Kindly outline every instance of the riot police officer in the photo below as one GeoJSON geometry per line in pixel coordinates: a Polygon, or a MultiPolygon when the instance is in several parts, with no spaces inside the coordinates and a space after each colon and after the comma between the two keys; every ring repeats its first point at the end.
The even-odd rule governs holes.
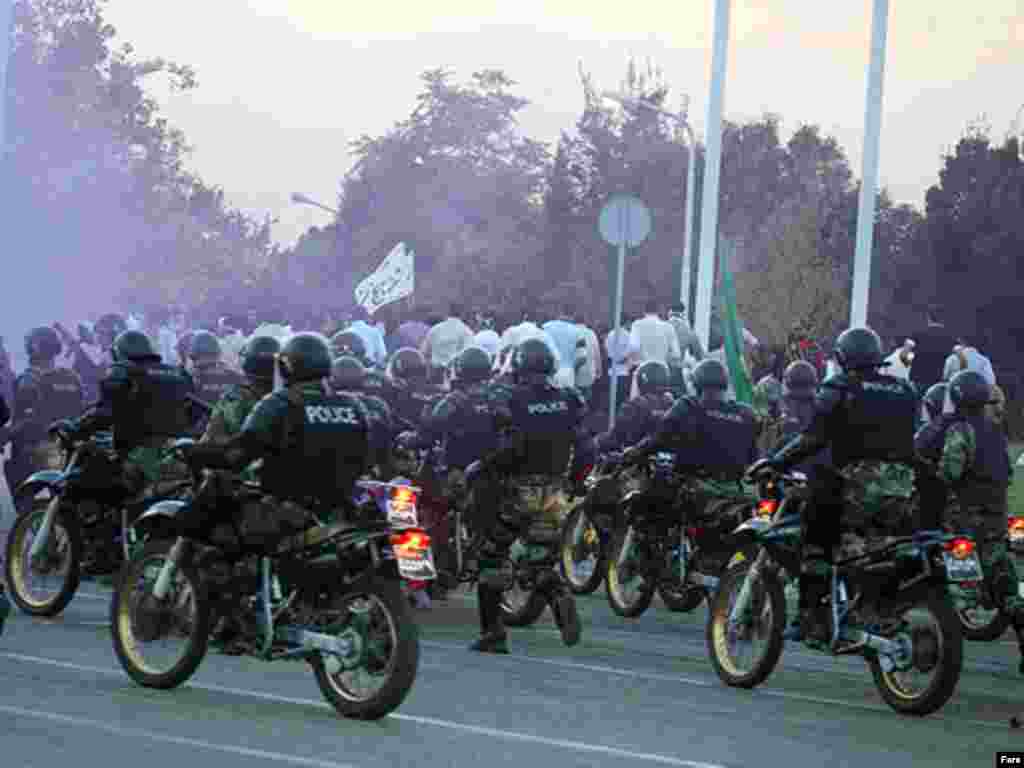
{"type": "Polygon", "coordinates": [[[392,408],[394,416],[407,428],[418,428],[430,414],[440,398],[444,394],[442,389],[428,380],[428,367],[422,354],[416,349],[405,347],[397,350],[388,362],[387,376],[392,385],[387,391],[388,401],[392,408]]]}
{"type": "Polygon", "coordinates": [[[441,440],[444,446],[445,464],[450,468],[463,470],[476,460],[493,453],[498,446],[494,423],[496,402],[488,384],[490,372],[490,359],[482,349],[471,347],[459,354],[454,363],[453,391],[439,400],[425,424],[423,432],[428,441],[441,440]]]}
{"type": "Polygon", "coordinates": [[[852,529],[864,529],[879,524],[877,513],[883,501],[895,497],[908,500],[913,492],[915,457],[913,439],[919,399],[911,383],[879,372],[885,365],[880,338],[872,329],[864,327],[847,329],[836,341],[835,358],[842,372],[824,381],[818,391],[813,419],[808,427],[773,455],[756,463],[748,473],[755,479],[766,469],[783,472],[830,446],[835,467],[817,466],[811,476],[812,498],[804,514],[804,561],[800,580],[800,616],[786,634],[789,639],[802,639],[805,635],[820,640],[827,630],[811,610],[827,592],[827,569],[821,567],[821,561],[831,559],[840,541],[840,519],[852,529]]]}
{"type": "Polygon", "coordinates": [[[83,408],[83,387],[79,376],[72,370],[55,366],[55,361],[63,349],[57,331],[48,327],[37,327],[25,335],[25,347],[30,366],[15,381],[12,408],[12,421],[8,433],[12,443],[11,460],[5,464],[6,480],[13,493],[18,484],[34,471],[48,464],[52,458],[54,446],[48,438],[47,429],[54,421],[79,417],[83,408]]]}
{"type": "Polygon", "coordinates": [[[658,361],[647,361],[639,367],[635,375],[639,392],[639,396],[622,404],[616,419],[614,427],[596,438],[596,448],[599,453],[617,450],[623,447],[632,445],[653,433],[673,404],[673,398],[669,391],[671,384],[671,375],[668,365],[658,361]]]}
{"type": "Polygon", "coordinates": [[[381,372],[375,369],[364,339],[358,334],[351,330],[345,330],[335,334],[331,341],[333,355],[335,360],[344,357],[352,357],[359,361],[364,370],[361,379],[360,390],[367,394],[371,394],[382,399],[389,404],[394,396],[394,387],[390,379],[381,372]]]}
{"type": "Polygon", "coordinates": [[[246,381],[228,390],[215,405],[201,442],[223,442],[240,432],[245,419],[258,402],[272,391],[275,359],[281,348],[279,343],[275,338],[267,336],[257,336],[248,341],[240,352],[241,367],[246,381]]]}
{"type": "MultiPolygon", "coordinates": [[[[211,405],[217,403],[228,391],[242,383],[243,379],[239,374],[225,366],[222,361],[222,352],[220,343],[216,336],[206,331],[199,331],[192,336],[189,352],[197,398],[211,405]]],[[[208,418],[201,418],[200,422],[204,429],[208,418]]]]}
{"type": "Polygon", "coordinates": [[[100,401],[69,427],[71,434],[80,438],[100,430],[112,430],[115,449],[124,462],[123,480],[133,492],[137,493],[159,481],[165,445],[169,439],[187,434],[190,422],[187,398],[194,393],[192,380],[179,369],[162,363],[149,338],[143,332],[130,330],[121,333],[115,341],[112,349],[114,364],[100,385],[100,401]]]}
{"type": "Polygon", "coordinates": [[[985,409],[993,399],[992,389],[983,376],[973,371],[960,371],[949,381],[948,390],[956,412],[948,420],[943,434],[939,472],[955,498],[953,520],[955,528],[971,536],[977,542],[985,578],[997,606],[1013,623],[1022,656],[1020,671],[1024,675],[1024,602],[1018,594],[1018,576],[1006,542],[1008,519],[1008,490],[1013,472],[1006,438],[1000,427],[986,417],[985,409]]]}
{"type": "Polygon", "coordinates": [[[938,462],[941,457],[944,435],[952,419],[943,416],[943,408],[947,393],[948,385],[942,381],[931,386],[926,392],[922,402],[923,416],[927,419],[914,436],[915,449],[920,457],[932,462],[938,462]]]}
{"type": "Polygon", "coordinates": [[[515,384],[500,405],[496,405],[496,427],[510,427],[511,433],[495,454],[485,461],[481,485],[473,487],[473,506],[480,528],[488,538],[488,546],[480,555],[481,574],[478,586],[481,638],[470,647],[481,652],[508,653],[507,640],[500,607],[501,593],[510,586],[509,575],[502,569],[514,537],[509,527],[525,516],[530,517],[526,558],[541,570],[536,587],[549,604],[565,644],[571,647],[579,641],[580,629],[575,600],[553,570],[544,566],[554,562],[559,535],[559,512],[567,503],[564,496],[565,479],[587,408],[581,394],[573,388],[556,388],[550,379],[556,371],[552,351],[542,339],[528,339],[517,347],[513,359],[515,384]],[[503,483],[505,492],[496,487],[495,481],[503,483]]]}
{"type": "Polygon", "coordinates": [[[335,360],[329,372],[331,389],[336,394],[356,397],[363,404],[369,420],[370,466],[375,467],[382,477],[390,475],[392,442],[395,435],[395,427],[390,406],[376,391],[367,385],[368,372],[357,358],[349,356],[343,356],[335,360]]]}
{"type": "Polygon", "coordinates": [[[197,443],[184,450],[190,466],[232,470],[241,469],[257,459],[264,459],[259,476],[262,489],[276,499],[333,510],[349,510],[355,482],[368,466],[370,421],[364,405],[357,396],[346,393],[328,393],[321,384],[331,373],[330,351],[325,341],[315,334],[303,333],[290,338],[277,357],[280,372],[287,387],[263,398],[251,412],[240,432],[222,445],[197,443]],[[287,429],[289,422],[295,412],[302,415],[302,430],[287,429]]]}

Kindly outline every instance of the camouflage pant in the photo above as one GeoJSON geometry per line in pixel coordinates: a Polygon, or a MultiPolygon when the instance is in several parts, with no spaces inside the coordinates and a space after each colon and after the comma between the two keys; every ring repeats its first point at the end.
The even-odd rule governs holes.
{"type": "Polygon", "coordinates": [[[956,511],[952,516],[954,530],[972,537],[977,545],[986,585],[996,606],[1004,613],[1014,618],[1015,626],[1024,623],[1024,600],[1019,595],[1017,570],[1006,541],[1008,521],[1006,511],[993,513],[987,510],[970,509],[956,511]]]}
{"type": "Polygon", "coordinates": [[[498,503],[499,509],[480,560],[480,581],[501,589],[507,589],[511,584],[510,561],[540,565],[552,560],[558,548],[561,524],[569,504],[563,484],[544,477],[515,478],[507,484],[504,496],[498,503]]]}

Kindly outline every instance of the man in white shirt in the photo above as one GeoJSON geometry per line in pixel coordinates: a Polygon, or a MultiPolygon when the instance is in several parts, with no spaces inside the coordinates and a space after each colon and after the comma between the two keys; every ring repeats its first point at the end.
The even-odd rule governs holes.
{"type": "Polygon", "coordinates": [[[631,331],[641,349],[641,362],[655,361],[668,365],[672,363],[679,364],[682,359],[679,342],[675,329],[671,324],[661,319],[658,315],[658,305],[656,301],[650,299],[645,308],[645,315],[633,323],[631,331]]]}
{"type": "Polygon", "coordinates": [[[555,381],[556,386],[563,388],[575,387],[576,374],[585,361],[586,345],[579,327],[572,318],[572,310],[568,307],[563,307],[558,319],[545,323],[542,328],[550,336],[558,351],[560,364],[556,372],[555,381]]]}
{"type": "MultiPolygon", "coordinates": [[[[965,370],[977,372],[985,379],[993,390],[993,399],[1000,407],[994,410],[1001,410],[1005,401],[1005,396],[997,384],[991,361],[974,347],[967,344],[962,338],[945,361],[943,379],[948,383],[956,373],[965,370]]],[[[944,414],[952,414],[955,410],[950,395],[947,389],[943,410],[944,414]]],[[[991,417],[994,409],[990,407],[986,410],[991,417]]]]}
{"type": "Polygon", "coordinates": [[[592,401],[594,384],[600,379],[603,370],[602,361],[601,345],[595,332],[590,328],[581,324],[580,329],[585,346],[585,362],[576,370],[576,386],[588,401],[592,401]]]}
{"type": "Polygon", "coordinates": [[[493,363],[496,358],[501,345],[501,338],[497,332],[493,329],[493,320],[489,317],[481,317],[479,325],[480,329],[474,336],[472,345],[483,349],[490,357],[493,363]]]}
{"type": "Polygon", "coordinates": [[[421,350],[431,370],[434,382],[441,382],[449,365],[467,348],[473,344],[474,332],[462,319],[463,311],[460,305],[452,303],[448,318],[433,326],[424,341],[421,350]]]}
{"type": "Polygon", "coordinates": [[[549,346],[555,358],[556,364],[556,370],[561,367],[560,356],[558,349],[550,335],[539,326],[530,320],[530,315],[529,311],[524,311],[522,322],[509,328],[502,334],[497,367],[504,373],[508,372],[512,357],[510,353],[518,345],[531,338],[540,338],[549,346]]]}
{"type": "Polygon", "coordinates": [[[609,375],[615,381],[616,393],[616,408],[626,401],[629,394],[630,375],[631,369],[642,361],[642,350],[636,337],[623,325],[617,330],[613,328],[606,337],[605,344],[609,360],[609,375]]]}
{"type": "Polygon", "coordinates": [[[387,351],[383,335],[379,329],[369,323],[369,313],[361,306],[353,309],[352,318],[353,322],[348,326],[347,330],[355,334],[361,338],[366,349],[367,357],[374,366],[381,367],[385,366],[387,361],[387,351]]]}

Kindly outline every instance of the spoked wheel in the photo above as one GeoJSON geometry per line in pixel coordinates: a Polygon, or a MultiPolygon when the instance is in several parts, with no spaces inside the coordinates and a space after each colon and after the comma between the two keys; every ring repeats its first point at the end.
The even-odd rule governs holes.
{"type": "Polygon", "coordinates": [[[153,595],[153,589],[172,546],[169,541],[148,542],[140,553],[125,566],[118,580],[111,603],[111,623],[114,650],[122,666],[131,678],[142,686],[169,690],[188,680],[198,667],[206,653],[211,629],[211,605],[203,591],[196,569],[190,563],[179,563],[171,582],[170,590],[162,602],[153,595]]]}
{"type": "Polygon", "coordinates": [[[775,574],[762,570],[759,578],[750,584],[750,601],[747,609],[735,623],[730,622],[730,616],[749,573],[748,567],[738,567],[726,572],[711,603],[706,630],[706,642],[711,662],[717,674],[726,685],[743,688],[752,688],[763,682],[777,666],[783,648],[786,613],[785,599],[782,587],[775,574]]]}
{"type": "Polygon", "coordinates": [[[22,501],[21,505],[23,510],[8,535],[5,557],[5,575],[11,598],[22,611],[35,616],[52,617],[61,613],[74,597],[80,582],[80,566],[83,548],[81,532],[75,520],[63,509],[58,509],[53,521],[47,542],[43,550],[33,559],[31,552],[32,545],[39,533],[52,498],[22,501]]]}
{"type": "Polygon", "coordinates": [[[320,691],[342,716],[356,719],[373,720],[382,718],[401,705],[411,689],[417,673],[419,648],[418,629],[407,601],[403,599],[399,582],[376,578],[337,599],[325,619],[327,626],[318,630],[348,641],[349,652],[344,657],[320,652],[310,658],[320,691]]]}
{"type": "Polygon", "coordinates": [[[999,639],[1010,625],[1010,618],[997,608],[989,609],[981,606],[971,608],[961,609],[956,611],[964,638],[969,641],[982,642],[989,642],[999,639]]]}
{"type": "Polygon", "coordinates": [[[567,517],[562,529],[561,540],[561,567],[570,590],[575,594],[591,594],[600,586],[605,574],[605,554],[601,536],[597,528],[586,514],[584,509],[581,505],[567,517]]]}
{"type": "Polygon", "coordinates": [[[647,610],[653,599],[656,589],[656,579],[644,568],[640,557],[642,548],[634,537],[628,552],[623,553],[627,543],[627,535],[631,528],[627,527],[618,529],[612,540],[607,556],[605,583],[608,602],[617,615],[627,618],[633,618],[639,616],[647,610]]]}
{"type": "Polygon", "coordinates": [[[880,659],[874,656],[868,660],[877,688],[888,705],[899,713],[922,716],[933,713],[943,706],[953,693],[958,682],[962,667],[963,641],[960,621],[946,597],[933,595],[922,600],[904,613],[895,632],[886,634],[887,638],[901,643],[905,649],[891,671],[884,671],[880,659]]]}

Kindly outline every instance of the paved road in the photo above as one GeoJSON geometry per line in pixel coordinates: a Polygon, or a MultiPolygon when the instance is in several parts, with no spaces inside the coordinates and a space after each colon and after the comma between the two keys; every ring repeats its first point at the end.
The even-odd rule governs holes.
{"type": "Polygon", "coordinates": [[[914,766],[991,766],[997,750],[1024,749],[1024,731],[1010,731],[1006,719],[1024,706],[1014,643],[971,644],[958,694],[938,715],[925,719],[899,718],[880,701],[863,662],[850,658],[835,660],[791,648],[767,684],[753,693],[722,688],[705,658],[702,609],[683,617],[659,608],[630,623],[611,614],[601,594],[581,600],[586,636],[576,649],[563,648],[548,615],[533,628],[513,630],[511,657],[479,656],[464,649],[477,630],[473,602],[457,597],[421,616],[423,636],[419,677],[402,709],[377,724],[340,720],[322,700],[309,668],[301,662],[265,663],[211,654],[188,686],[171,692],[150,691],[131,684],[116,662],[106,626],[107,592],[88,583],[63,617],[49,622],[14,616],[0,642],[0,762],[3,768],[52,768],[88,765],[141,766],[148,768],[254,768],[277,765],[341,768],[496,766],[579,768],[661,765],[689,768],[745,768],[749,766],[895,768],[914,766]]]}

